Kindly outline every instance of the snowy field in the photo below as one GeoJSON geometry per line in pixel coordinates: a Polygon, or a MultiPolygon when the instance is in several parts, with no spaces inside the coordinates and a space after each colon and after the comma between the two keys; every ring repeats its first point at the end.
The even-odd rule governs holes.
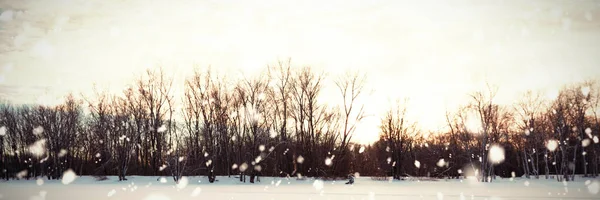
{"type": "Polygon", "coordinates": [[[508,199],[600,199],[599,188],[600,179],[586,179],[580,178],[575,182],[563,183],[553,180],[517,179],[498,179],[494,182],[482,184],[468,180],[434,180],[376,181],[366,177],[357,178],[354,185],[347,185],[342,181],[323,181],[311,179],[302,180],[279,178],[263,177],[259,184],[241,183],[234,178],[218,177],[219,181],[213,184],[208,183],[206,177],[188,177],[179,184],[175,184],[170,176],[161,180],[157,177],[130,176],[128,181],[122,182],[117,181],[117,177],[111,177],[104,181],[95,181],[93,177],[78,177],[66,186],[62,181],[34,180],[4,181],[0,182],[0,199],[21,200],[40,200],[77,199],[86,200],[109,199],[171,200],[184,199],[209,199],[213,200],[226,199],[259,199],[263,200],[276,199],[290,200],[299,199],[354,199],[358,200],[363,199],[487,199],[491,200],[508,199]]]}

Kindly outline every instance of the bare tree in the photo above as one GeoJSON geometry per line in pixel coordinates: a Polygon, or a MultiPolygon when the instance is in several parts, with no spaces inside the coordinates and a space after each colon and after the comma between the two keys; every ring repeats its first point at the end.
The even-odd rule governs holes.
{"type": "Polygon", "coordinates": [[[494,104],[494,98],[497,92],[497,88],[493,88],[488,85],[487,92],[480,91],[470,95],[472,99],[471,107],[478,116],[481,127],[479,138],[479,158],[481,174],[480,181],[483,182],[487,182],[491,180],[491,174],[492,164],[491,166],[487,159],[488,155],[487,152],[489,145],[489,138],[495,113],[497,109],[497,105],[494,104]]]}
{"type": "MultiPolygon", "coordinates": [[[[518,134],[523,138],[519,141],[524,143],[521,149],[523,157],[522,160],[525,174],[528,179],[532,172],[538,179],[539,177],[538,159],[540,153],[545,151],[545,155],[548,155],[547,148],[543,147],[543,142],[545,139],[545,134],[541,132],[539,123],[542,123],[541,114],[543,102],[539,93],[534,94],[532,91],[528,91],[524,96],[514,107],[515,110],[520,120],[519,129],[523,132],[518,134]]],[[[545,156],[546,169],[548,169],[547,162],[547,156],[545,156]]],[[[546,170],[546,178],[548,178],[548,170],[546,170]]]]}
{"type": "Polygon", "coordinates": [[[388,164],[391,164],[392,168],[392,174],[394,179],[400,179],[403,174],[402,163],[404,162],[405,152],[402,151],[406,146],[410,146],[407,141],[416,131],[416,124],[409,121],[406,116],[408,100],[406,99],[402,101],[396,101],[392,108],[390,109],[382,119],[380,128],[381,130],[381,136],[387,144],[386,151],[391,153],[391,157],[387,159],[388,164]]]}
{"type": "Polygon", "coordinates": [[[270,84],[271,88],[269,93],[270,101],[272,105],[272,120],[273,127],[278,133],[277,135],[282,144],[274,150],[275,152],[275,157],[276,161],[275,172],[279,169],[287,176],[291,175],[293,169],[291,163],[294,163],[294,158],[289,154],[283,154],[287,149],[291,148],[291,141],[289,135],[289,128],[291,124],[288,123],[290,116],[291,92],[292,83],[291,58],[286,61],[279,61],[277,66],[269,66],[268,71],[271,82],[270,84]]]}
{"type": "Polygon", "coordinates": [[[341,143],[339,147],[340,152],[337,154],[339,158],[336,161],[336,165],[334,165],[334,171],[336,168],[339,160],[344,160],[348,149],[348,145],[351,140],[357,124],[366,117],[364,109],[364,104],[359,104],[359,98],[362,94],[366,83],[366,75],[358,73],[347,72],[345,76],[340,77],[335,83],[339,91],[343,101],[342,110],[343,130],[342,132],[341,143]]]}
{"type": "Polygon", "coordinates": [[[172,79],[167,77],[166,76],[162,68],[155,70],[147,70],[145,76],[140,77],[137,81],[137,87],[140,97],[149,116],[149,121],[148,121],[150,129],[149,132],[150,141],[151,163],[152,170],[154,174],[158,174],[160,171],[156,168],[163,165],[164,148],[166,140],[165,137],[164,132],[159,131],[159,128],[164,125],[164,120],[171,109],[168,104],[172,96],[170,95],[172,87],[172,79]]]}

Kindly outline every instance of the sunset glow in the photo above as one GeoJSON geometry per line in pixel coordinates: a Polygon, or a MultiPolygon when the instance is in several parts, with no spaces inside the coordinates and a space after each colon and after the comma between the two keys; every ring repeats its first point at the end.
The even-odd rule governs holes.
{"type": "Polygon", "coordinates": [[[178,1],[134,0],[62,0],[58,1],[0,1],[0,97],[16,103],[33,103],[56,104],[68,93],[91,95],[94,83],[99,88],[119,93],[147,68],[163,67],[174,77],[177,96],[183,93],[183,80],[193,72],[195,66],[204,69],[210,66],[228,77],[250,76],[264,72],[266,66],[291,57],[294,67],[309,66],[327,73],[327,80],[322,97],[334,105],[342,102],[333,82],[334,78],[350,70],[357,70],[368,74],[367,95],[362,99],[369,117],[359,125],[355,138],[359,143],[369,143],[378,139],[380,118],[397,98],[409,98],[408,112],[412,121],[416,121],[423,130],[439,130],[445,127],[444,113],[465,103],[469,93],[482,89],[488,83],[498,86],[497,104],[511,104],[527,90],[539,91],[552,97],[565,84],[600,77],[600,4],[596,1],[390,1],[300,1],[293,3],[274,1],[247,2],[182,0],[178,1]]]}

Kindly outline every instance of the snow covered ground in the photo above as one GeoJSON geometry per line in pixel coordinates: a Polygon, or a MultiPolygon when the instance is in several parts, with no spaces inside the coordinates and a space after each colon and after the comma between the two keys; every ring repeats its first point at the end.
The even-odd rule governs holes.
{"type": "Polygon", "coordinates": [[[65,185],[68,181],[31,180],[5,181],[0,182],[0,199],[21,200],[32,200],[79,199],[83,200],[112,199],[168,200],[185,199],[260,199],[264,200],[275,199],[291,200],[300,199],[357,199],[487,199],[491,200],[510,199],[600,199],[599,189],[600,179],[591,179],[577,178],[577,182],[562,183],[555,180],[515,179],[499,179],[491,183],[479,183],[468,180],[446,180],[424,181],[411,180],[399,181],[376,181],[366,177],[357,178],[354,185],[346,185],[344,181],[323,181],[311,179],[302,180],[279,178],[263,177],[259,184],[241,183],[234,178],[218,177],[219,181],[213,184],[209,184],[206,177],[188,177],[178,185],[173,182],[171,176],[161,180],[157,177],[130,176],[128,181],[118,182],[116,176],[104,181],[95,181],[93,177],[84,176],[75,178],[73,182],[65,185]]]}

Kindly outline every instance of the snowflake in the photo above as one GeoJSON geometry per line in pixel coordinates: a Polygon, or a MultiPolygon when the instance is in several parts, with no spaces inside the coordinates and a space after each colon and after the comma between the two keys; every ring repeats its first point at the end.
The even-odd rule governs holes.
{"type": "Polygon", "coordinates": [[[69,169],[63,173],[62,180],[61,182],[65,185],[67,185],[73,182],[77,177],[77,176],[73,170],[69,169]]]}
{"type": "Polygon", "coordinates": [[[362,145],[359,150],[359,154],[363,153],[365,149],[364,145],[363,147],[362,145]]]}
{"type": "Polygon", "coordinates": [[[262,157],[261,156],[257,156],[254,161],[256,163],[260,163],[262,161],[262,157]]]}
{"type": "Polygon", "coordinates": [[[37,178],[36,183],[39,187],[40,186],[44,184],[44,180],[41,178],[37,178]]]}
{"type": "Polygon", "coordinates": [[[327,158],[325,159],[325,163],[327,166],[331,166],[332,164],[332,159],[331,158],[327,158]]]}
{"type": "Polygon", "coordinates": [[[296,161],[301,164],[304,162],[304,159],[301,155],[297,157],[296,161]]]}
{"type": "Polygon", "coordinates": [[[59,157],[63,157],[67,154],[67,150],[63,149],[61,149],[58,155],[59,157]]]}
{"type": "Polygon", "coordinates": [[[190,195],[191,197],[195,197],[199,196],[202,191],[200,187],[196,187],[192,192],[190,195]]]}
{"type": "Polygon", "coordinates": [[[446,164],[445,160],[443,159],[441,159],[435,164],[439,167],[444,167],[446,164]]]}
{"type": "Polygon", "coordinates": [[[315,180],[313,184],[313,187],[317,190],[319,191],[323,189],[324,185],[323,181],[319,180],[315,180]]]}
{"type": "Polygon", "coordinates": [[[29,151],[34,155],[39,157],[40,156],[44,154],[45,152],[46,139],[42,139],[35,142],[35,143],[30,146],[29,147],[29,151]]]}
{"type": "Polygon", "coordinates": [[[558,145],[558,141],[554,140],[549,140],[546,145],[547,149],[552,152],[556,150],[559,144],[558,145]]]}
{"type": "Polygon", "coordinates": [[[158,133],[162,133],[166,131],[167,129],[165,125],[163,125],[157,129],[157,131],[158,133]]]}
{"type": "Polygon", "coordinates": [[[420,163],[417,159],[416,161],[415,159],[414,164],[416,168],[420,168],[420,163]]]}
{"type": "Polygon", "coordinates": [[[594,195],[598,194],[598,193],[600,190],[600,184],[596,181],[595,181],[587,186],[588,190],[589,193],[594,195]]]}
{"type": "Polygon", "coordinates": [[[113,189],[112,190],[108,192],[107,197],[110,197],[114,195],[115,193],[116,195],[116,191],[117,190],[113,189]]]}
{"type": "Polygon", "coordinates": [[[33,134],[37,136],[41,135],[44,131],[44,128],[40,126],[37,127],[33,129],[33,134]]]}
{"type": "Polygon", "coordinates": [[[488,160],[492,162],[494,164],[498,164],[503,162],[505,158],[505,152],[503,148],[497,145],[492,145],[489,151],[488,158],[488,160]]]}
{"type": "Polygon", "coordinates": [[[589,146],[589,145],[591,142],[591,140],[586,138],[587,139],[582,140],[582,146],[585,147],[589,146]]]}
{"type": "Polygon", "coordinates": [[[181,178],[178,182],[176,186],[179,189],[184,189],[188,184],[188,179],[185,177],[181,177],[181,178]]]}
{"type": "Polygon", "coordinates": [[[242,172],[243,172],[248,168],[248,164],[244,163],[243,163],[239,166],[239,170],[242,172]]]}

